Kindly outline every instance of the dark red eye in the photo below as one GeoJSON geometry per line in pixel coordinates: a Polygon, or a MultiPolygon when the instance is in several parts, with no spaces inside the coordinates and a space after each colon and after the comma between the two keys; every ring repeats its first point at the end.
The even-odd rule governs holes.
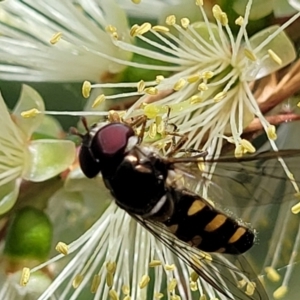
{"type": "Polygon", "coordinates": [[[96,160],[95,159],[92,155],[90,148],[84,145],[82,145],[79,152],[79,161],[81,169],[85,176],[89,178],[93,178],[93,177],[97,176],[101,169],[100,164],[100,162],[96,160]]]}
{"type": "Polygon", "coordinates": [[[93,138],[92,142],[91,147],[92,152],[95,157],[100,159],[100,160],[106,157],[108,158],[123,153],[127,145],[128,141],[130,137],[135,135],[133,129],[125,124],[119,123],[112,123],[103,127],[97,132],[93,138]]]}

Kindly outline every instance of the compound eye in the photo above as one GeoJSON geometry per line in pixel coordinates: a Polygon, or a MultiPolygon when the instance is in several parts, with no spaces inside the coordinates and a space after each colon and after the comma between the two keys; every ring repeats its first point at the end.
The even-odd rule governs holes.
{"type": "Polygon", "coordinates": [[[100,162],[96,161],[92,155],[90,149],[86,146],[82,145],[79,151],[79,161],[81,169],[85,176],[89,178],[92,178],[97,176],[101,169],[100,164],[100,162]]]}
{"type": "Polygon", "coordinates": [[[94,156],[98,157],[98,152],[100,155],[100,157],[107,156],[111,157],[124,151],[127,145],[128,141],[130,137],[135,135],[135,134],[132,128],[124,124],[118,123],[111,123],[100,129],[96,134],[93,139],[92,146],[91,146],[93,154],[97,154],[94,156]]]}

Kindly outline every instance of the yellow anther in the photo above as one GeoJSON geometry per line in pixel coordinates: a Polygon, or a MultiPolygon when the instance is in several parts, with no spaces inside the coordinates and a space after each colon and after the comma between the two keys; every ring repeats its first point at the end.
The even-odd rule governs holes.
{"type": "Polygon", "coordinates": [[[196,0],[195,3],[197,6],[203,6],[203,0],[196,0]]]}
{"type": "Polygon", "coordinates": [[[164,267],[166,271],[174,271],[176,267],[175,266],[174,264],[168,265],[166,264],[164,267]]]}
{"type": "Polygon", "coordinates": [[[88,98],[90,95],[91,87],[91,83],[88,81],[84,81],[82,87],[82,94],[84,98],[88,98]]]}
{"type": "Polygon", "coordinates": [[[244,150],[244,154],[246,149],[246,153],[255,153],[256,149],[248,140],[244,139],[243,138],[240,142],[240,143],[244,150]]]}
{"type": "Polygon", "coordinates": [[[159,115],[160,116],[156,116],[155,121],[156,126],[157,130],[157,133],[161,133],[160,134],[164,132],[165,130],[165,123],[162,121],[162,117],[159,115]]]}
{"type": "Polygon", "coordinates": [[[194,282],[195,282],[199,279],[199,275],[194,271],[192,271],[190,275],[190,280],[194,282]]]}
{"type": "Polygon", "coordinates": [[[130,287],[126,285],[123,285],[122,288],[122,293],[125,295],[129,295],[130,291],[130,287]]]}
{"type": "Polygon", "coordinates": [[[273,50],[269,49],[268,52],[269,55],[271,59],[273,59],[277,64],[281,66],[282,64],[282,60],[273,50]]]}
{"type": "Polygon", "coordinates": [[[254,294],[256,286],[256,283],[254,282],[248,282],[246,286],[246,289],[245,294],[250,295],[248,296],[252,296],[254,294]]]}
{"type": "Polygon", "coordinates": [[[206,71],[202,73],[201,76],[203,79],[210,79],[214,76],[214,72],[210,71],[206,71]]]}
{"type": "Polygon", "coordinates": [[[171,25],[170,26],[175,24],[176,23],[176,19],[175,15],[169,15],[168,17],[167,15],[166,21],[165,21],[167,25],[171,25]]]}
{"type": "Polygon", "coordinates": [[[181,297],[177,295],[173,295],[169,298],[172,300],[181,300],[181,297]]]}
{"type": "Polygon", "coordinates": [[[197,291],[198,289],[197,283],[195,282],[190,282],[190,287],[191,291],[197,291]]]}
{"type": "Polygon", "coordinates": [[[147,87],[149,88],[145,88],[144,91],[146,94],[153,95],[157,95],[158,93],[158,89],[154,87],[147,87]]]}
{"type": "Polygon", "coordinates": [[[146,22],[144,23],[138,27],[135,33],[135,35],[142,35],[146,33],[151,30],[152,25],[148,22],[146,22]]]}
{"type": "Polygon", "coordinates": [[[115,273],[116,267],[116,262],[108,262],[106,265],[107,272],[113,274],[115,273]]]}
{"type": "Polygon", "coordinates": [[[202,82],[202,84],[201,82],[198,86],[198,90],[201,91],[207,91],[208,89],[208,88],[207,84],[206,84],[202,82]]]}
{"type": "Polygon", "coordinates": [[[95,108],[104,102],[105,100],[106,99],[104,94],[102,94],[98,96],[94,101],[92,105],[92,108],[95,108]]]}
{"type": "Polygon", "coordinates": [[[77,274],[73,280],[72,283],[72,285],[74,289],[78,288],[78,287],[81,283],[82,282],[84,277],[83,276],[82,274],[77,274]]]}
{"type": "Polygon", "coordinates": [[[278,282],[280,280],[280,276],[278,272],[272,267],[265,267],[265,272],[267,273],[267,277],[272,281],[274,282],[278,282]]]}
{"type": "Polygon", "coordinates": [[[201,103],[203,100],[200,96],[196,95],[193,95],[189,100],[190,104],[194,105],[193,104],[201,103]]]}
{"type": "Polygon", "coordinates": [[[238,288],[240,288],[240,289],[244,288],[247,282],[245,279],[240,279],[242,280],[238,281],[238,288]]]}
{"type": "Polygon", "coordinates": [[[142,0],[130,0],[135,4],[139,4],[141,1],[142,0]]]}
{"type": "Polygon", "coordinates": [[[152,27],[153,30],[157,32],[161,32],[165,33],[170,31],[170,29],[168,27],[160,25],[156,25],[152,27]]]}
{"type": "Polygon", "coordinates": [[[118,33],[117,32],[113,32],[112,34],[111,32],[111,37],[115,39],[115,40],[119,39],[118,33]]]}
{"type": "Polygon", "coordinates": [[[234,156],[237,158],[241,158],[243,156],[244,152],[244,148],[239,144],[240,145],[237,145],[234,152],[234,156]]]}
{"type": "Polygon", "coordinates": [[[137,89],[138,93],[142,93],[144,91],[145,87],[145,82],[142,80],[140,80],[137,84],[137,89]]]}
{"type": "Polygon", "coordinates": [[[224,99],[227,95],[228,94],[224,91],[223,91],[219,93],[214,96],[213,100],[216,102],[218,102],[224,99]]]}
{"type": "Polygon", "coordinates": [[[164,80],[164,76],[160,75],[157,75],[156,78],[156,80],[154,80],[158,83],[160,83],[164,80]]]}
{"type": "Polygon", "coordinates": [[[298,214],[300,211],[300,202],[298,203],[291,208],[292,213],[294,214],[298,214]]]}
{"type": "Polygon", "coordinates": [[[21,112],[21,116],[24,118],[30,118],[34,117],[39,114],[41,113],[38,109],[34,108],[26,111],[21,112]]]}
{"type": "Polygon", "coordinates": [[[125,300],[131,300],[131,297],[128,295],[127,295],[122,299],[125,300]]]}
{"type": "Polygon", "coordinates": [[[174,84],[173,89],[176,91],[178,91],[182,89],[186,83],[186,80],[182,78],[180,79],[174,84]]]}
{"type": "Polygon", "coordinates": [[[252,61],[256,61],[257,59],[256,55],[250,50],[246,48],[245,47],[244,52],[245,56],[250,60],[252,61]]]}
{"type": "Polygon", "coordinates": [[[52,45],[53,45],[60,41],[60,40],[62,36],[62,32],[58,32],[56,33],[51,37],[50,42],[52,45]]]}
{"type": "Polygon", "coordinates": [[[200,75],[198,74],[192,74],[194,75],[190,75],[187,79],[188,84],[189,83],[193,83],[197,82],[200,78],[200,75]]]}
{"type": "Polygon", "coordinates": [[[143,275],[141,281],[140,280],[139,285],[140,289],[142,289],[146,287],[150,281],[150,277],[147,275],[143,275]]]}
{"type": "Polygon", "coordinates": [[[109,293],[108,293],[111,299],[112,300],[119,300],[119,297],[116,291],[114,290],[110,290],[109,293]]]}
{"type": "Polygon", "coordinates": [[[115,26],[111,25],[107,25],[105,28],[106,32],[110,33],[111,34],[115,32],[117,32],[117,28],[115,26]]]}
{"type": "Polygon", "coordinates": [[[276,140],[277,139],[276,128],[274,125],[270,125],[269,127],[268,125],[267,132],[268,138],[272,140],[276,140]]]}
{"type": "Polygon", "coordinates": [[[136,32],[139,27],[139,25],[137,24],[135,24],[131,27],[130,32],[130,36],[134,37],[136,34],[136,32]]]}
{"type": "Polygon", "coordinates": [[[226,26],[228,23],[228,18],[225,12],[222,11],[219,5],[214,5],[212,9],[213,15],[217,21],[218,21],[224,26],[226,26]]]}
{"type": "Polygon", "coordinates": [[[165,296],[161,293],[158,292],[154,294],[154,298],[158,300],[164,297],[165,296]]]}
{"type": "Polygon", "coordinates": [[[93,293],[93,294],[97,292],[98,286],[99,288],[101,278],[99,274],[95,274],[97,275],[94,275],[91,287],[91,293],[93,293]]]}
{"type": "Polygon", "coordinates": [[[174,278],[169,282],[168,287],[168,291],[171,292],[176,288],[177,284],[177,280],[174,278]]]}
{"type": "Polygon", "coordinates": [[[199,300],[207,300],[207,298],[205,294],[204,294],[200,296],[199,300]]]}
{"type": "Polygon", "coordinates": [[[187,18],[182,18],[181,21],[181,26],[185,29],[187,29],[190,24],[190,20],[187,18]]]}
{"type": "Polygon", "coordinates": [[[149,128],[148,133],[148,135],[150,139],[154,139],[156,137],[157,131],[157,125],[154,123],[152,123],[149,128]]]}
{"type": "Polygon", "coordinates": [[[235,20],[235,24],[241,26],[242,26],[244,22],[244,18],[241,16],[240,16],[235,20]]]}
{"type": "Polygon", "coordinates": [[[149,119],[153,119],[158,115],[160,111],[159,107],[153,104],[148,104],[144,109],[144,113],[149,119]]]}
{"type": "Polygon", "coordinates": [[[26,267],[24,268],[23,268],[20,280],[20,285],[24,287],[26,286],[29,281],[30,277],[30,269],[26,267]]]}
{"type": "Polygon", "coordinates": [[[288,291],[288,290],[287,286],[282,286],[280,287],[276,290],[275,291],[273,294],[274,299],[280,299],[284,298],[288,291]]]}
{"type": "Polygon", "coordinates": [[[67,255],[69,250],[69,249],[68,245],[62,242],[58,242],[55,248],[56,251],[64,255],[67,255]]]}
{"type": "Polygon", "coordinates": [[[114,275],[111,273],[107,273],[106,276],[106,283],[109,288],[111,288],[113,285],[113,281],[114,277],[113,279],[114,275]]]}

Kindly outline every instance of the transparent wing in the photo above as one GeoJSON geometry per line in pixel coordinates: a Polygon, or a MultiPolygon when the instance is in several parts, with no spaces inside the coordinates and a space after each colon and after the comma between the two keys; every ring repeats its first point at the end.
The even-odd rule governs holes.
{"type": "Polygon", "coordinates": [[[235,256],[231,255],[217,254],[208,254],[196,248],[192,247],[175,237],[162,223],[151,220],[146,220],[139,216],[133,215],[132,216],[135,220],[150,232],[176,255],[180,259],[193,269],[198,275],[220,293],[229,299],[236,300],[267,300],[269,299],[259,279],[243,255],[239,255],[235,256]]]}
{"type": "Polygon", "coordinates": [[[214,170],[212,180],[207,180],[204,178],[206,174],[205,171],[200,171],[198,165],[199,160],[194,158],[189,158],[181,159],[182,162],[189,163],[188,167],[183,165],[179,166],[176,161],[176,167],[183,173],[186,180],[187,188],[191,189],[202,195],[205,187],[209,193],[203,197],[208,197],[215,201],[219,201],[222,205],[242,207],[248,207],[251,205],[262,205],[272,203],[280,203],[284,201],[296,200],[297,187],[300,186],[300,150],[285,150],[277,152],[262,152],[255,155],[246,156],[240,159],[233,157],[221,157],[217,159],[204,160],[205,169],[209,169],[212,164],[216,164],[216,169],[214,170]],[[294,176],[294,181],[292,178],[291,174],[294,176]]]}

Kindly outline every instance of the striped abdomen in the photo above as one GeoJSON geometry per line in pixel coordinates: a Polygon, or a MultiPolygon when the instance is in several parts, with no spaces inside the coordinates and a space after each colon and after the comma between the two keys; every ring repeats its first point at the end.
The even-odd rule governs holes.
{"type": "Polygon", "coordinates": [[[255,239],[255,235],[254,231],[218,210],[198,195],[187,190],[175,189],[170,189],[168,195],[172,200],[174,206],[172,215],[164,223],[174,235],[183,241],[206,252],[216,252],[232,254],[240,254],[250,249],[253,245],[255,239]]]}

